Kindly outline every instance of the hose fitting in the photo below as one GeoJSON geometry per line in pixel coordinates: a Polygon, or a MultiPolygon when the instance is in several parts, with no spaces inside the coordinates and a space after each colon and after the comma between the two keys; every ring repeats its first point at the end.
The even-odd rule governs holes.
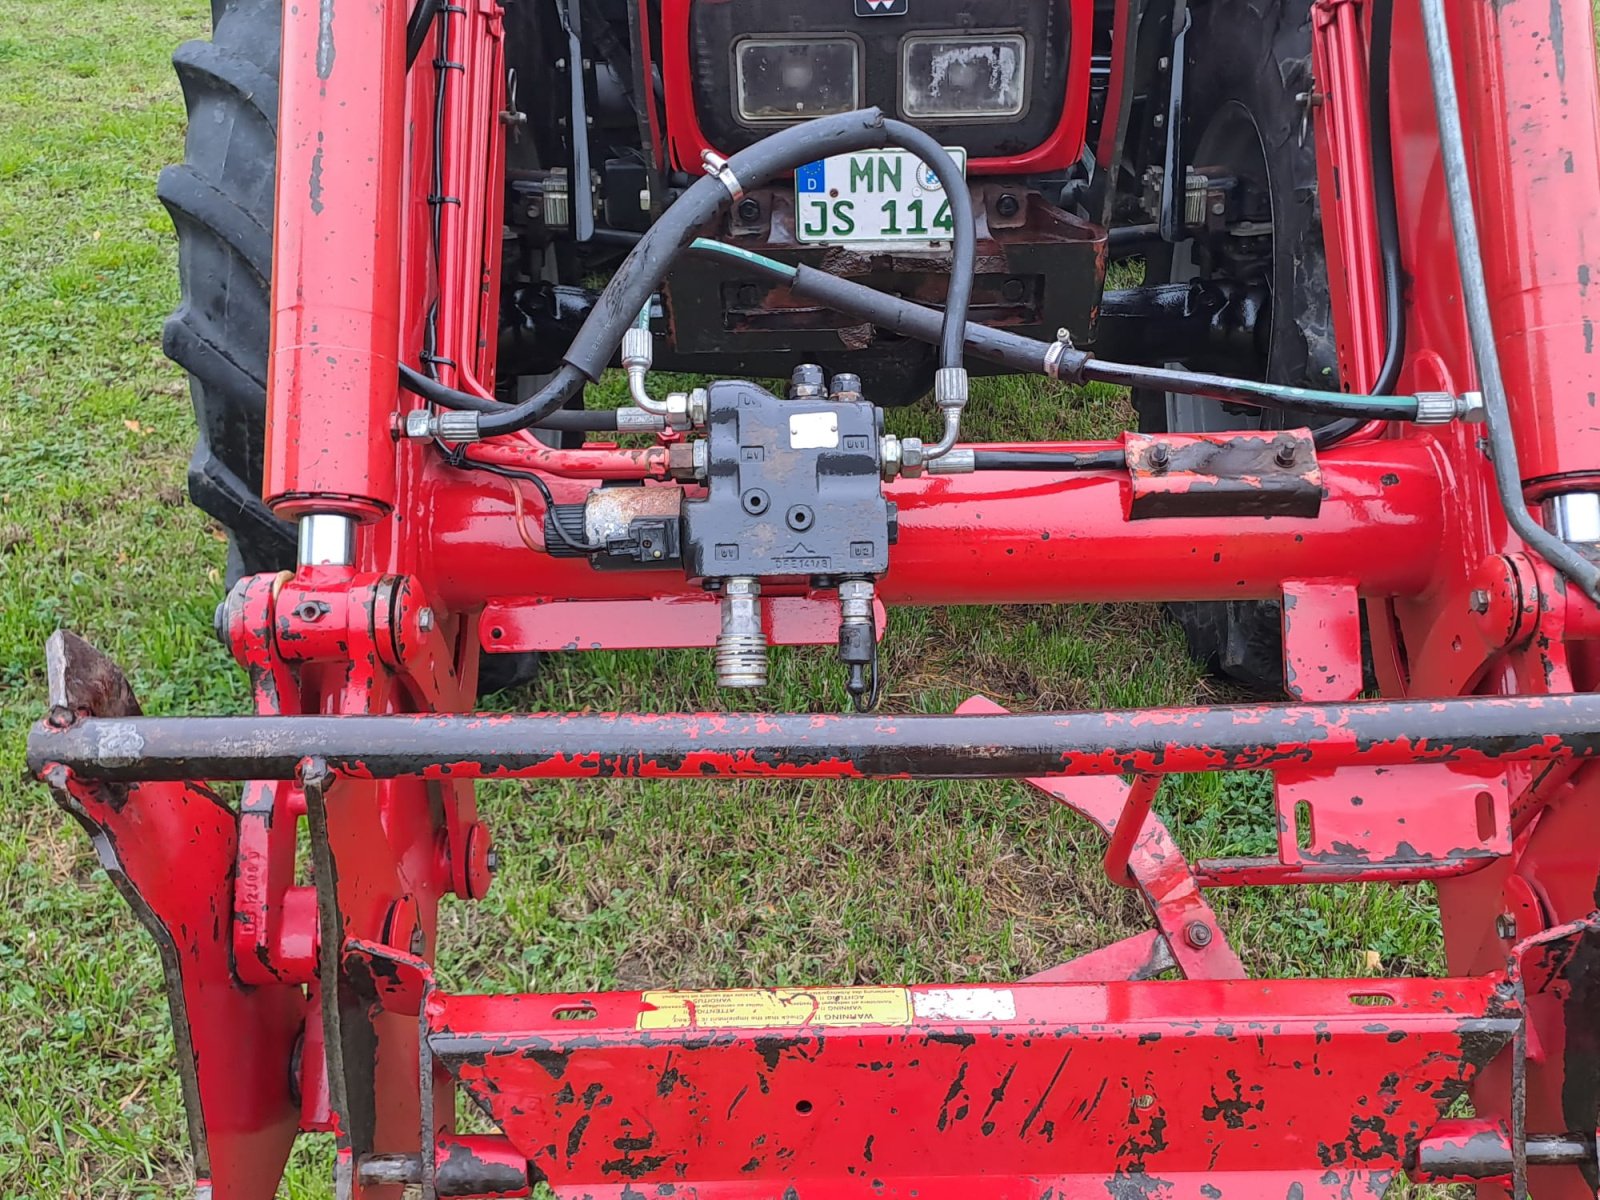
{"type": "Polygon", "coordinates": [[[434,430],[440,439],[447,442],[458,443],[477,442],[480,438],[480,414],[470,411],[449,410],[438,413],[433,421],[434,430]]]}
{"type": "Polygon", "coordinates": [[[759,580],[748,577],[731,577],[724,582],[721,606],[721,626],[714,652],[717,682],[722,688],[763,688],[767,682],[767,644],[761,617],[759,580]]]}
{"type": "Polygon", "coordinates": [[[626,372],[630,397],[636,407],[652,415],[665,418],[667,414],[667,406],[649,396],[646,384],[647,376],[653,361],[653,336],[649,327],[651,302],[647,302],[632,325],[624,332],[621,348],[621,362],[626,372]]]}
{"type": "Polygon", "coordinates": [[[847,690],[854,708],[859,712],[870,711],[876,704],[879,688],[877,677],[877,653],[874,584],[871,579],[846,579],[839,584],[838,593],[841,615],[839,631],[839,656],[847,671],[847,690]]]}
{"type": "Polygon", "coordinates": [[[1415,423],[1421,425],[1448,424],[1456,420],[1458,413],[1458,399],[1454,394],[1447,392],[1416,392],[1417,409],[1415,423]]]}
{"type": "Polygon", "coordinates": [[[943,432],[938,442],[924,449],[923,458],[925,462],[942,457],[952,449],[959,439],[962,414],[969,398],[969,378],[965,367],[943,367],[936,372],[934,394],[936,404],[943,416],[943,432]]]}

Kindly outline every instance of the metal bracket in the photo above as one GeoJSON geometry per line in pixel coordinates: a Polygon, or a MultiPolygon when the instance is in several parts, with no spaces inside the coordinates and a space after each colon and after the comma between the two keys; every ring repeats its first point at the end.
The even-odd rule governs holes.
{"type": "Polygon", "coordinates": [[[1245,431],[1150,435],[1130,433],[1124,436],[1131,486],[1129,519],[1204,517],[1315,517],[1320,511],[1323,487],[1312,434],[1306,429],[1267,432],[1245,431]]]}

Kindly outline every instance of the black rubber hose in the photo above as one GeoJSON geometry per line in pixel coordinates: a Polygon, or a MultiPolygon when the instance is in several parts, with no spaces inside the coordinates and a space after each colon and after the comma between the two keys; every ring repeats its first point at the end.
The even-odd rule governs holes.
{"type": "MultiPolygon", "coordinates": [[[[808,266],[799,266],[792,277],[780,272],[773,272],[759,263],[749,263],[771,277],[788,284],[794,295],[819,302],[841,313],[868,321],[880,329],[931,344],[941,336],[941,314],[937,311],[808,266]]],[[[972,322],[965,324],[964,346],[968,353],[1020,373],[1044,374],[1047,343],[972,322]]]]}
{"type": "Polygon", "coordinates": [[[617,410],[561,409],[550,414],[539,421],[536,428],[553,431],[568,432],[615,432],[618,428],[617,410]]]}
{"type": "MultiPolygon", "coordinates": [[[[1304,389],[1208,374],[1123,364],[1095,358],[1086,353],[968,323],[965,328],[967,343],[979,355],[1024,371],[1046,374],[1070,382],[1096,381],[1163,391],[1185,391],[1272,410],[1304,411],[1338,417],[1354,416],[1363,421],[1379,418],[1409,420],[1417,416],[1416,396],[1387,398],[1304,389]],[[1057,356],[1052,371],[1046,362],[1053,349],[1057,356]]],[[[921,340],[929,340],[939,315],[933,310],[806,267],[794,267],[719,243],[702,242],[700,248],[786,283],[794,290],[880,327],[897,330],[921,340]]]]}
{"type": "Polygon", "coordinates": [[[429,30],[438,14],[442,9],[444,0],[417,0],[407,24],[406,43],[406,61],[408,71],[419,55],[429,30]]]}
{"type": "Polygon", "coordinates": [[[1074,452],[994,451],[974,450],[974,470],[1067,471],[1121,469],[1126,467],[1126,454],[1120,449],[1074,452]]]}
{"type": "Polygon", "coordinates": [[[1416,420],[1418,407],[1417,396],[1382,397],[1311,390],[1237,379],[1214,374],[1142,366],[1089,358],[1077,373],[1078,378],[1132,388],[1185,392],[1264,408],[1339,416],[1351,416],[1363,421],[1375,419],[1416,420]]]}
{"type": "MultiPolygon", "coordinates": [[[[510,405],[447,387],[402,363],[399,367],[400,384],[407,390],[440,407],[490,414],[509,411],[510,405]]],[[[573,410],[559,409],[541,418],[533,427],[561,432],[604,432],[618,430],[618,420],[616,410],[573,410]]]]}
{"type": "Polygon", "coordinates": [[[506,406],[496,401],[465,392],[450,388],[402,363],[398,367],[400,385],[405,389],[437,406],[458,410],[466,410],[487,413],[503,410],[506,406]]]}
{"type": "MultiPolygon", "coordinates": [[[[1386,340],[1385,356],[1371,393],[1388,395],[1395,390],[1405,353],[1406,328],[1403,304],[1403,273],[1394,172],[1389,86],[1394,0],[1373,0],[1368,71],[1369,140],[1376,224],[1384,289],[1386,340]]],[[[1359,418],[1346,418],[1321,427],[1313,432],[1316,445],[1325,449],[1343,440],[1364,424],[1359,418]]]]}
{"type": "MultiPolygon", "coordinates": [[[[939,178],[951,205],[953,256],[946,303],[945,331],[941,337],[941,366],[961,365],[961,334],[973,286],[975,231],[970,197],[957,167],[937,141],[917,128],[885,117],[875,108],[805,122],[768,136],[730,157],[726,166],[746,190],[817,158],[893,145],[920,156],[939,178]]],[[[668,208],[619,267],[564,358],[594,381],[609,363],[623,334],[664,279],[669,267],[696,231],[732,200],[719,178],[703,175],[668,208]]]]}
{"type": "MultiPolygon", "coordinates": [[[[893,145],[918,155],[940,179],[951,207],[953,254],[940,340],[940,366],[961,366],[963,338],[975,270],[976,235],[970,195],[955,163],[934,138],[903,122],[885,118],[880,110],[874,108],[808,121],[773,134],[734,154],[726,164],[742,188],[753,187],[817,158],[893,145]]],[[[597,381],[612,358],[623,334],[662,283],[672,263],[698,230],[733,199],[720,178],[703,175],[668,208],[621,263],[564,356],[566,365],[548,385],[515,407],[485,415],[478,426],[482,438],[526,429],[566,403],[587,381],[597,381]]]]}
{"type": "Polygon", "coordinates": [[[478,433],[480,438],[497,436],[539,426],[553,413],[562,409],[589,381],[581,370],[564,362],[549,382],[532,396],[514,406],[505,406],[482,415],[479,420],[478,433]]]}

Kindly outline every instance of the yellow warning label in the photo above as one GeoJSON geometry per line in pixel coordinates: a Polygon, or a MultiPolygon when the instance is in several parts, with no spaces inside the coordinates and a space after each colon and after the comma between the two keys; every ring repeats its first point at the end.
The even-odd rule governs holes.
{"type": "Polygon", "coordinates": [[[901,988],[879,987],[839,988],[789,988],[706,991],[650,991],[643,993],[636,1029],[643,1030],[696,1028],[717,1029],[815,1026],[909,1025],[912,1015],[908,990],[901,988]]]}

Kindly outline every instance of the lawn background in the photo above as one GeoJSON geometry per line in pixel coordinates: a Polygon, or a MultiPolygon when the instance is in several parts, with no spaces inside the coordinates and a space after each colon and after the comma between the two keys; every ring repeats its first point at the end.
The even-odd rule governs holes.
{"type": "MultiPolygon", "coordinates": [[[[248,700],[243,678],[211,636],[211,614],[222,593],[223,538],[183,495],[192,424],[184,378],[159,352],[161,320],[176,303],[173,233],[153,191],[158,169],[181,156],[183,107],[167,58],[181,40],[208,35],[207,6],[194,0],[88,0],[67,6],[0,0],[0,1198],[167,1197],[183,1193],[188,1161],[156,951],[96,866],[85,838],[23,770],[22,739],[43,706],[42,642],[56,626],[74,627],[125,665],[149,713],[240,712],[248,700]]],[[[996,980],[1022,976],[1143,926],[1136,903],[1098,875],[1099,839],[1082,822],[1011,784],[736,785],[621,782],[483,788],[483,810],[495,831],[503,870],[487,903],[444,910],[441,959],[446,982],[493,989],[996,980]]],[[[897,611],[884,646],[891,711],[944,711],[976,690],[1017,709],[1189,702],[1212,694],[1154,608],[897,611]]],[[[1437,926],[1427,890],[1339,887],[1217,896],[1220,915],[1253,973],[1372,975],[1438,970],[1437,926]]],[[[573,655],[552,661],[539,685],[504,702],[543,708],[721,706],[705,652],[573,655]]],[[[970,437],[1087,436],[1122,429],[1131,415],[1116,392],[1077,393],[1030,381],[975,384],[970,437]]],[[[1241,775],[1175,781],[1159,805],[1191,853],[1267,852],[1273,843],[1270,797],[1263,780],[1241,775]]],[[[838,670],[826,648],[777,652],[766,704],[803,710],[839,705],[838,670]]],[[[303,1140],[282,1195],[327,1197],[326,1145],[303,1140]]],[[[910,433],[932,430],[926,412],[895,418],[910,433]]]]}

